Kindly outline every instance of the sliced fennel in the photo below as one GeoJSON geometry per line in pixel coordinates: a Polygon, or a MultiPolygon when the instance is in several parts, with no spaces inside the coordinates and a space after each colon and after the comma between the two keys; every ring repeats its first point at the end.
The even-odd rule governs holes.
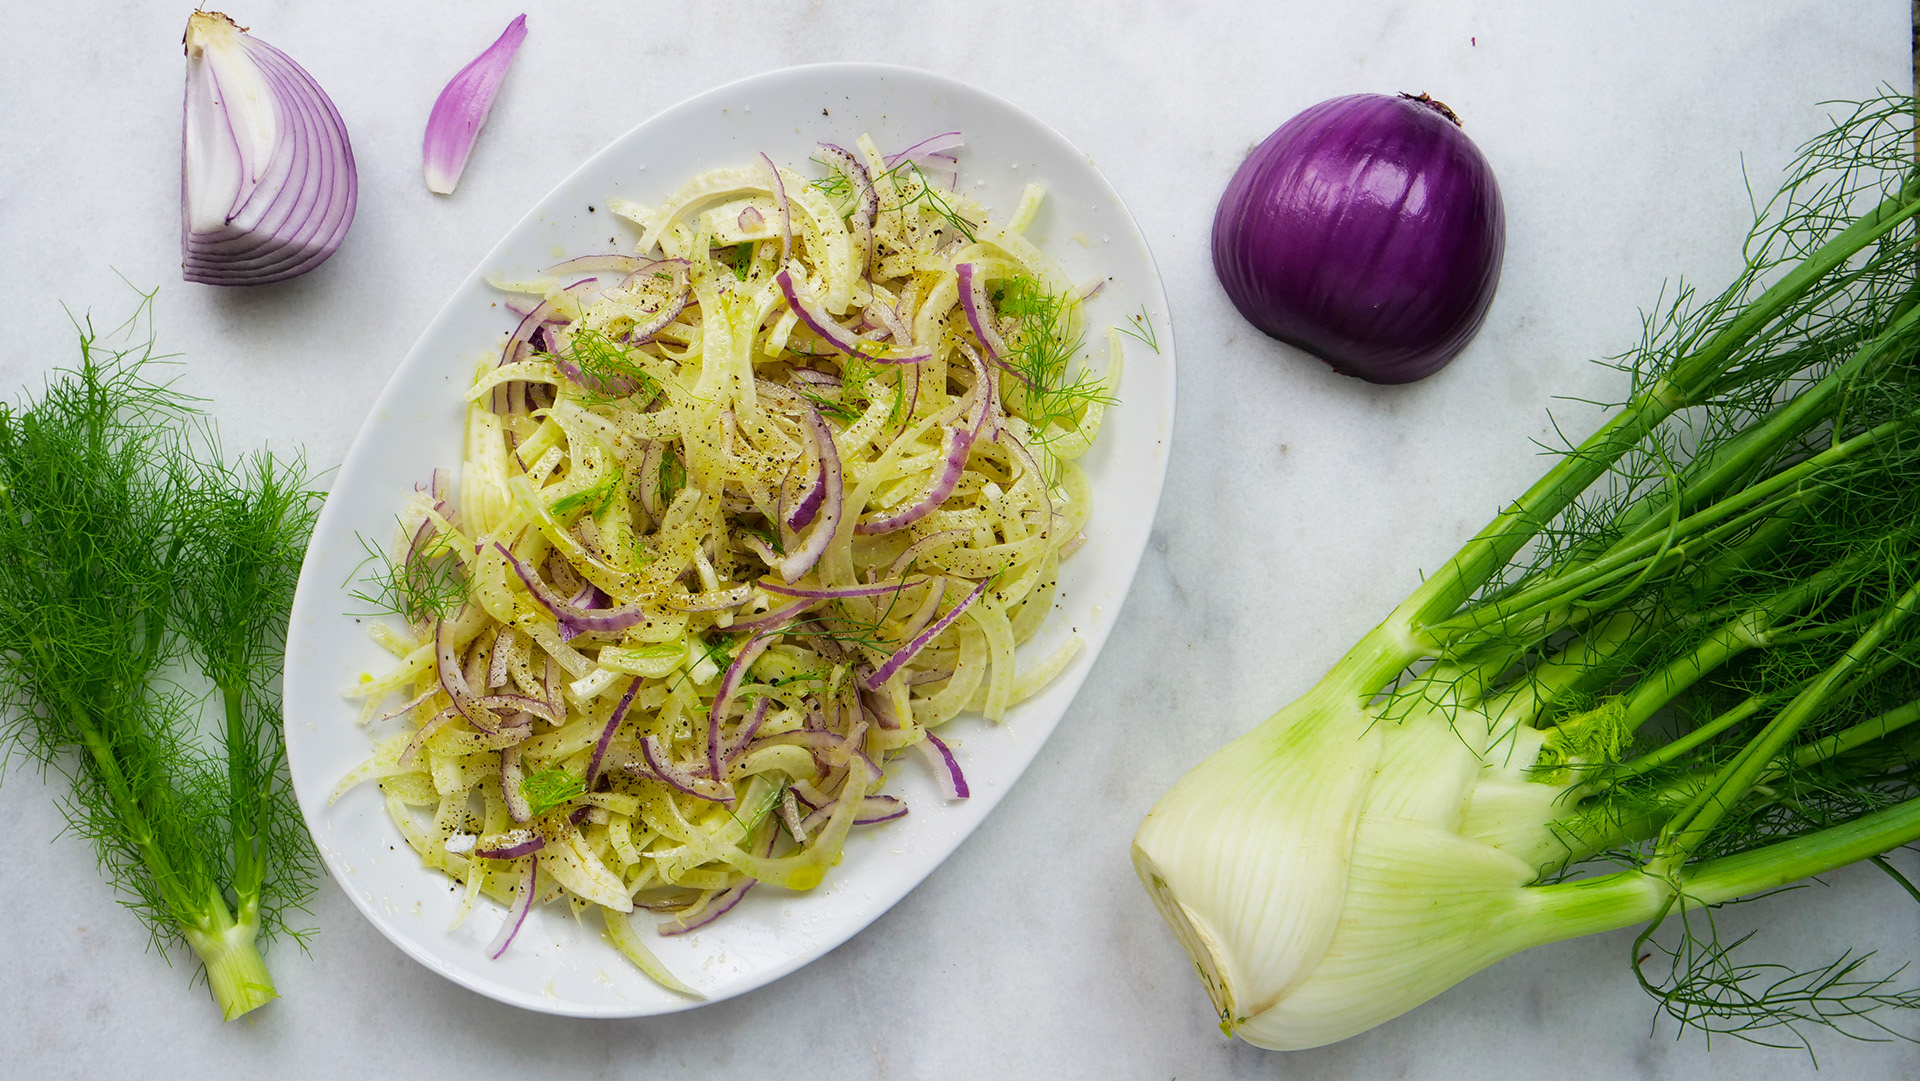
{"type": "MultiPolygon", "coordinates": [[[[355,686],[366,721],[401,729],[334,794],[371,780],[423,861],[513,909],[492,955],[506,951],[531,907],[559,898],[600,909],[610,942],[646,974],[677,993],[698,995],[653,956],[639,929],[682,935],[722,917],[755,884],[805,891],[824,881],[851,834],[907,813],[905,802],[883,791],[897,757],[919,746],[945,792],[964,797],[960,762],[932,731],[968,710],[992,720],[1066,667],[1074,642],[1016,672],[1015,652],[1053,609],[1059,563],[1083,540],[1090,493],[1075,459],[1091,447],[1122,372],[1119,335],[1108,335],[1106,368],[1090,374],[1080,294],[1033,244],[952,184],[954,134],[886,158],[864,137],[853,152],[822,144],[818,179],[765,158],[693,177],[654,208],[615,198],[607,206],[640,230],[635,252],[579,255],[510,285],[526,316],[469,386],[466,452],[457,482],[442,470],[409,501],[387,568],[364,595],[406,622],[377,632],[395,666],[355,686]]],[[[1045,191],[1032,185],[1015,217],[1030,220],[1045,191]]]]}
{"type": "Polygon", "coordinates": [[[1914,243],[1920,188],[1912,173],[1909,99],[1873,101],[1806,148],[1747,243],[1748,267],[1726,292],[1703,304],[1684,293],[1623,359],[1633,395],[1345,655],[1312,691],[1198,766],[1157,803],[1134,839],[1135,868],[1200,973],[1226,1031],[1268,1048],[1307,1048],[1348,1037],[1408,1010],[1488,964],[1528,947],[1603,930],[1649,924],[1632,948],[1635,976],[1681,1024],[1767,1043],[1802,1044],[1806,1024],[1861,1033],[1876,1008],[1920,1006],[1920,997],[1866,971],[1858,954],[1801,972],[1747,962],[1695,910],[1775,888],[1920,839],[1920,725],[1920,464],[1920,312],[1914,243]]]}

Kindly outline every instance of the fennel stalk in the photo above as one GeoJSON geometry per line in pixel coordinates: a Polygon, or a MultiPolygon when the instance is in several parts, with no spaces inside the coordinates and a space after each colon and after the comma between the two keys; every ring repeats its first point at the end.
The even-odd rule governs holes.
{"type": "Polygon", "coordinates": [[[295,464],[261,453],[236,461],[223,457],[210,429],[183,394],[147,379],[152,344],[115,351],[89,325],[80,327],[81,365],[53,375],[36,401],[0,407],[0,715],[13,745],[71,782],[63,807],[74,831],[89,838],[121,897],[151,928],[157,948],[184,941],[201,960],[210,990],[227,1020],[257,1008],[277,994],[257,946],[263,937],[294,932],[283,920],[312,887],[313,859],[284,768],[278,697],[281,635],[317,500],[295,464]],[[214,723],[201,725],[201,701],[180,685],[198,677],[213,686],[214,723]]]}
{"type": "Polygon", "coordinates": [[[1532,945],[1649,922],[1634,946],[1634,975],[1684,1027],[1803,1047],[1808,1024],[1876,1035],[1880,1007],[1920,1007],[1920,994],[1867,974],[1857,953],[1805,971],[1749,961],[1715,938],[1708,908],[1868,858],[1919,900],[1920,892],[1879,856],[1920,836],[1920,391],[1920,281],[1914,247],[1920,192],[1910,156],[1911,99],[1869,101],[1803,151],[1749,237],[1745,272],[1721,295],[1701,302],[1688,288],[1648,321],[1643,342],[1616,362],[1631,378],[1631,395],[1343,657],[1312,691],[1200,765],[1155,805],[1134,841],[1135,868],[1195,964],[1227,1031],[1267,1047],[1306,1047],[1342,1039],[1408,1010],[1488,964],[1532,945]]]}

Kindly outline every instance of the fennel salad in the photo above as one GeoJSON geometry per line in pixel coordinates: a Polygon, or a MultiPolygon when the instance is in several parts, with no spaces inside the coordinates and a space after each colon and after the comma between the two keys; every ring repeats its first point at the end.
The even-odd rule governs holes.
{"type": "Polygon", "coordinates": [[[1091,348],[1080,304],[1100,283],[1073,283],[1025,236],[1047,193],[1030,183],[1010,215],[999,221],[958,185],[958,132],[886,156],[864,135],[849,149],[823,143],[803,168],[757,159],[693,177],[656,206],[611,199],[606,206],[639,232],[631,252],[570,257],[530,280],[495,283],[525,302],[502,350],[481,363],[466,397],[465,451],[457,481],[439,468],[406,501],[392,546],[370,545],[375,567],[360,595],[396,617],[371,626],[393,663],[349,690],[378,745],[333,791],[377,783],[391,818],[422,860],[464,888],[463,920],[484,896],[509,908],[488,954],[504,955],[534,906],[564,897],[578,916],[596,909],[614,946],[660,984],[694,994],[654,959],[632,919],[645,910],[660,935],[686,934],[721,917],[758,883],[802,891],[820,884],[852,833],[910,813],[885,787],[896,769],[929,769],[949,800],[969,795],[962,757],[935,729],[965,712],[996,721],[1063,671],[1081,646],[1077,636],[1027,666],[1014,653],[1052,611],[1059,563],[1084,542],[1091,488],[1076,461],[1091,447],[1121,381],[1124,334],[1153,347],[1151,324],[1109,328],[1091,348]]]}

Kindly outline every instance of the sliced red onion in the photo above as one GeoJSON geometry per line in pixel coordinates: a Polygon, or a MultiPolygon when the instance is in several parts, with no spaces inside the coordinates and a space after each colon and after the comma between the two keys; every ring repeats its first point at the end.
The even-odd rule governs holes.
{"type": "Polygon", "coordinates": [[[677,920],[660,923],[657,929],[661,936],[668,937],[686,934],[712,923],[734,907],[758,881],[752,878],[744,878],[718,895],[692,922],[684,923],[677,920]]]}
{"type": "MultiPolygon", "coordinates": [[[[536,331],[542,330],[549,323],[557,324],[567,321],[558,317],[554,300],[550,298],[543,301],[523,317],[503,348],[501,365],[512,363],[520,359],[522,348],[530,343],[536,331]]],[[[578,295],[597,285],[598,278],[587,278],[567,286],[563,292],[578,295]]],[[[546,351],[550,354],[557,351],[550,331],[548,335],[549,346],[546,351]]]]}
{"type": "Polygon", "coordinates": [[[716,692],[714,702],[710,710],[708,732],[708,762],[714,779],[723,779],[721,731],[727,709],[747,669],[768,647],[778,633],[769,631],[756,634],[743,645],[730,664],[716,692]]]}
{"type": "Polygon", "coordinates": [[[834,167],[843,173],[856,191],[856,204],[853,216],[856,223],[870,226],[878,215],[879,201],[869,171],[856,155],[834,144],[822,143],[816,148],[827,157],[834,167]]]}
{"type": "Polygon", "coordinates": [[[640,677],[635,677],[612,713],[598,740],[585,772],[584,791],[593,791],[607,750],[615,733],[625,717],[643,681],[640,677]]]}
{"type": "Polygon", "coordinates": [[[916,745],[933,766],[937,781],[947,799],[965,799],[970,797],[970,789],[958,763],[947,744],[930,731],[925,731],[923,740],[916,745]]]}
{"type": "Polygon", "coordinates": [[[938,156],[943,156],[962,146],[964,141],[960,132],[954,131],[933,136],[886,158],[885,163],[890,170],[903,161],[912,161],[917,162],[938,156]]]}
{"type": "Polygon", "coordinates": [[[537,602],[554,616],[564,631],[570,630],[574,633],[567,638],[582,633],[615,633],[643,622],[646,617],[642,605],[635,604],[609,609],[587,610],[579,608],[562,599],[529,567],[502,544],[495,542],[495,546],[508,560],[517,575],[537,602]]]}
{"type": "Polygon", "coordinates": [[[938,682],[951,678],[954,673],[954,669],[932,669],[911,674],[907,682],[909,686],[916,686],[938,682]]]}
{"type": "Polygon", "coordinates": [[[463,68],[442,90],[431,111],[423,141],[424,176],[430,192],[450,195],[457,185],[479,133],[486,122],[498,90],[517,51],[526,36],[526,17],[523,13],[510,22],[499,39],[463,68]]]}
{"type": "Polygon", "coordinates": [[[992,324],[983,282],[974,273],[974,266],[970,263],[961,263],[954,266],[958,278],[960,298],[970,326],[992,364],[1017,376],[1030,385],[1032,380],[1006,360],[1010,352],[1004,340],[992,324]]]}
{"type": "Polygon", "coordinates": [[[623,340],[630,344],[646,343],[675,320],[691,301],[692,293],[691,286],[690,265],[686,259],[657,260],[631,273],[617,285],[616,289],[632,287],[641,277],[658,275],[662,267],[673,267],[675,290],[645,322],[638,322],[625,333],[623,340]]]}
{"type": "Polygon", "coordinates": [[[441,687],[447,694],[456,710],[470,722],[488,732],[497,730],[498,720],[479,701],[467,682],[453,644],[453,621],[443,618],[436,624],[435,639],[438,674],[441,687]]]}
{"type": "Polygon", "coordinates": [[[503,749],[500,754],[500,782],[502,797],[510,818],[517,823],[528,823],[533,816],[531,808],[522,789],[524,775],[519,763],[520,745],[514,745],[503,749]]]}
{"type": "Polygon", "coordinates": [[[808,835],[797,807],[799,801],[790,786],[783,794],[777,812],[788,831],[795,841],[804,844],[808,835]]]}
{"type": "Polygon", "coordinates": [[[795,603],[770,611],[765,614],[744,619],[738,619],[727,629],[731,631],[747,633],[783,628],[799,615],[819,602],[814,600],[804,599],[795,603]]]}
{"type": "Polygon", "coordinates": [[[746,718],[742,730],[729,745],[723,755],[722,762],[722,772],[738,760],[763,724],[770,707],[770,700],[764,696],[756,700],[754,708],[746,718]]]}
{"type": "MultiPolygon", "coordinates": [[[[682,764],[673,762],[659,742],[657,735],[650,734],[640,742],[645,767],[636,763],[625,767],[630,771],[653,777],[688,795],[711,802],[730,803],[733,797],[731,788],[682,764]]],[[[699,769],[704,771],[706,764],[702,763],[699,769]]]]}
{"type": "MultiPolygon", "coordinates": [[[[864,797],[853,821],[853,825],[868,825],[903,817],[908,813],[908,808],[904,801],[892,796],[878,795],[864,797]]],[[[833,815],[839,804],[840,800],[833,800],[810,813],[801,823],[803,833],[811,833],[833,815]]]]}
{"type": "Polygon", "coordinates": [[[224,14],[196,11],[190,16],[184,40],[187,68],[182,144],[182,267],[185,280],[218,285],[260,285],[292,278],[312,270],[335,252],[353,219],[357,203],[357,174],[347,132],[334,106],[310,75],[281,51],[249,35],[224,14]]]}
{"type": "Polygon", "coordinates": [[[380,717],[373,723],[380,724],[411,713],[438,693],[437,687],[427,691],[380,717]]]}
{"type": "Polygon", "coordinates": [[[398,758],[398,763],[402,766],[410,766],[431,736],[455,717],[460,715],[454,707],[448,705],[414,733],[398,758]]]}
{"type": "Polygon", "coordinates": [[[973,432],[955,426],[945,431],[942,464],[920,496],[894,511],[856,523],[854,532],[865,535],[883,534],[908,527],[936,509],[950,496],[964,472],[974,440],[973,432]]]}
{"type": "Polygon", "coordinates": [[[510,660],[514,631],[512,627],[502,627],[495,639],[488,676],[488,690],[504,686],[508,680],[510,672],[510,660]]]}
{"type": "Polygon", "coordinates": [[[561,668],[557,661],[549,655],[545,661],[543,675],[543,691],[550,709],[558,716],[564,716],[566,707],[561,692],[561,668]]]}
{"type": "Polygon", "coordinates": [[[778,168],[768,155],[763,152],[759,155],[770,176],[770,185],[777,209],[780,215],[781,263],[784,266],[791,256],[792,246],[792,219],[790,207],[782,178],[778,168]]]}
{"type": "Polygon", "coordinates": [[[488,948],[488,958],[497,960],[505,953],[521,928],[532,908],[538,893],[538,855],[529,855],[529,865],[513,904],[499,933],[488,948]]]}
{"type": "Polygon", "coordinates": [[[472,854],[482,858],[506,860],[515,859],[535,853],[543,849],[546,843],[545,835],[531,829],[517,828],[500,834],[497,840],[485,847],[476,847],[472,854]]]}
{"type": "Polygon", "coordinates": [[[897,730],[901,727],[900,719],[891,702],[885,695],[861,689],[858,693],[861,706],[876,719],[880,728],[887,730],[897,730]]]}
{"type": "Polygon", "coordinates": [[[760,229],[765,223],[765,218],[755,206],[748,205],[739,212],[736,219],[737,224],[743,232],[749,232],[760,229]]]}
{"type": "Polygon", "coordinates": [[[614,253],[601,253],[571,258],[547,267],[545,273],[564,276],[580,273],[613,272],[629,275],[654,266],[661,261],[637,256],[614,253]]]}
{"type": "Polygon", "coordinates": [[[838,323],[811,299],[801,294],[793,279],[790,271],[783,269],[776,276],[776,281],[789,305],[801,322],[839,352],[878,363],[895,364],[911,364],[931,360],[933,355],[931,348],[910,346],[874,349],[873,343],[860,338],[852,331],[838,323]]]}
{"type": "Polygon", "coordinates": [[[869,597],[893,594],[926,580],[922,578],[883,584],[843,587],[798,587],[761,580],[757,583],[758,587],[770,593],[820,600],[828,600],[858,597],[869,597]]]}
{"type": "Polygon", "coordinates": [[[778,570],[787,583],[795,582],[812,570],[831,543],[843,510],[844,498],[841,462],[831,431],[817,409],[808,404],[803,418],[818,455],[825,480],[823,506],[806,539],[780,562],[778,570]]]}
{"type": "MultiPolygon", "coordinates": [[[[783,520],[788,529],[797,532],[806,528],[814,519],[823,501],[826,487],[824,468],[816,465],[805,487],[791,509],[785,512],[783,520]]],[[[779,499],[785,500],[788,481],[783,480],[779,499]]],[[[796,460],[792,468],[799,468],[805,456],[801,460],[796,460]]],[[[790,481],[791,470],[788,475],[790,481]]]]}
{"type": "Polygon", "coordinates": [[[985,592],[989,579],[982,579],[966,597],[924,631],[898,650],[870,675],[859,682],[869,690],[876,690],[882,685],[901,667],[956,620],[961,614],[985,592]]]}
{"type": "Polygon", "coordinates": [[[510,712],[522,712],[536,716],[549,724],[562,724],[566,718],[566,711],[553,709],[553,703],[548,703],[522,695],[481,695],[475,700],[488,710],[506,710],[510,712]]]}

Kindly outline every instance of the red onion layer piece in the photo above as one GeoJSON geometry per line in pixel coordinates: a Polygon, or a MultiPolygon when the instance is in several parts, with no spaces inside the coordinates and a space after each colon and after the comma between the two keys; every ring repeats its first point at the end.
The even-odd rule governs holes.
{"type": "Polygon", "coordinates": [[[499,39],[455,75],[438,96],[430,115],[423,141],[423,170],[428,190],[438,194],[450,194],[455,190],[479,133],[489,116],[497,91],[526,35],[526,17],[523,13],[511,21],[499,39]]]}
{"type": "Polygon", "coordinates": [[[278,49],[246,33],[223,14],[199,11],[190,16],[185,36],[187,71],[182,144],[182,269],[185,280],[216,285],[260,285],[290,279],[316,268],[336,251],[351,224],[357,204],[357,172],[345,126],[327,95],[305,70],[278,49]]]}

